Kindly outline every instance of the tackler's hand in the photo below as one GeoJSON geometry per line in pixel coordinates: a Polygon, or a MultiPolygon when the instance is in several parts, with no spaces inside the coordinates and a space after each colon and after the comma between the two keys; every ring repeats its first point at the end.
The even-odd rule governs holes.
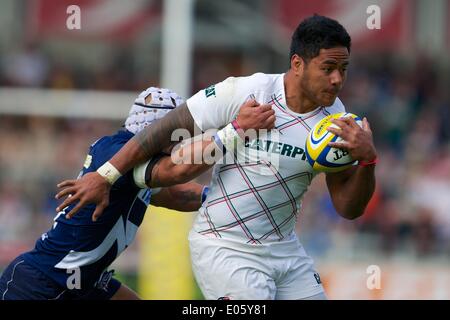
{"type": "Polygon", "coordinates": [[[55,197],[56,199],[60,199],[65,196],[68,196],[61,205],[56,208],[57,213],[72,204],[76,204],[66,216],[69,219],[75,215],[80,209],[89,204],[97,204],[91,220],[96,221],[100,216],[109,203],[109,194],[111,187],[110,183],[97,172],[92,172],[87,174],[76,180],[66,180],[58,184],[58,188],[64,188],[55,197]]]}

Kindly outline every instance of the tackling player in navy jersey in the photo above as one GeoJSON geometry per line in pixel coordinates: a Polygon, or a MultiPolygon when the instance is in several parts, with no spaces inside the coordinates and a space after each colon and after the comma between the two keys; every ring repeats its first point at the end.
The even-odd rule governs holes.
{"type": "MultiPolygon", "coordinates": [[[[207,170],[212,164],[177,161],[168,156],[170,146],[166,151],[139,165],[115,180],[111,180],[112,188],[108,198],[108,204],[102,208],[103,214],[100,219],[93,221],[92,217],[96,209],[96,205],[90,205],[80,209],[80,204],[76,202],[66,207],[62,204],[51,229],[39,238],[33,250],[20,255],[7,267],[0,279],[0,300],[95,299],[139,299],[136,293],[112,277],[112,272],[106,269],[132,242],[149,204],[187,212],[197,211],[206,197],[209,187],[194,183],[186,183],[207,170]],[[67,213],[76,209],[79,214],[70,218],[67,213]]],[[[103,137],[92,144],[79,176],[100,170],[109,170],[105,163],[133,137],[153,122],[162,118],[171,110],[183,102],[179,96],[170,90],[151,87],[141,93],[133,105],[122,130],[111,136],[103,137]]],[[[242,105],[236,121],[244,128],[272,128],[275,120],[274,114],[269,105],[260,105],[254,100],[250,100],[242,105]]],[[[187,144],[177,151],[178,160],[189,158],[193,155],[192,148],[195,144],[187,144]]],[[[69,186],[58,194],[58,198],[71,194],[72,187],[69,186]]],[[[212,141],[200,142],[200,147],[210,145],[212,141]]]]}
{"type": "MultiPolygon", "coordinates": [[[[168,184],[163,178],[152,175],[153,169],[164,156],[160,155],[130,171],[114,182],[108,204],[101,218],[93,222],[91,217],[96,205],[87,206],[80,211],[78,215],[70,219],[66,219],[66,215],[74,206],[68,206],[58,213],[50,230],[42,235],[37,241],[34,249],[19,256],[8,266],[0,279],[0,300],[15,299],[38,300],[57,299],[138,299],[137,294],[112,277],[112,273],[105,270],[133,241],[149,204],[187,212],[195,211],[200,207],[202,198],[206,196],[207,187],[194,183],[181,184],[165,188],[151,189],[147,187],[151,178],[157,179],[162,183],[168,184]]],[[[167,89],[152,88],[142,92],[136,100],[125,123],[125,128],[113,135],[101,138],[91,145],[83,167],[79,176],[95,171],[100,167],[137,133],[152,122],[161,118],[172,109],[183,102],[179,96],[167,89]]],[[[177,171],[172,168],[160,168],[160,173],[172,169],[171,182],[188,181],[208,168],[198,165],[182,165],[177,167],[177,171]]],[[[171,161],[165,161],[166,166],[171,166],[171,161]]]]}

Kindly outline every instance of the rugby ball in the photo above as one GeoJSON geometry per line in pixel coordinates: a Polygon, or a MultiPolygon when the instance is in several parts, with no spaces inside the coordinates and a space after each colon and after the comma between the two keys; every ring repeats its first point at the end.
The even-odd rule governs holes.
{"type": "Polygon", "coordinates": [[[328,146],[328,142],[340,142],[344,140],[342,138],[327,130],[328,127],[339,128],[331,122],[331,119],[336,119],[348,117],[353,117],[359,126],[362,126],[362,121],[360,117],[354,114],[345,112],[332,114],[324,118],[315,124],[308,134],[305,147],[307,159],[309,163],[315,171],[326,172],[338,172],[346,169],[353,165],[355,161],[353,160],[348,152],[342,149],[334,148],[328,146]]]}

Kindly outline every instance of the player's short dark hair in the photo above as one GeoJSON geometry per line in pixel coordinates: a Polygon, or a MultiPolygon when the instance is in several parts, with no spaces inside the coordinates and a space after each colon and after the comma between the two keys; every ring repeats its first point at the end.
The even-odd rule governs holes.
{"type": "Polygon", "coordinates": [[[307,63],[313,58],[319,55],[320,49],[327,49],[341,46],[347,48],[350,54],[351,42],[351,37],[343,26],[337,21],[327,17],[316,14],[303,20],[297,27],[292,36],[289,59],[291,59],[294,54],[298,55],[307,63]]]}

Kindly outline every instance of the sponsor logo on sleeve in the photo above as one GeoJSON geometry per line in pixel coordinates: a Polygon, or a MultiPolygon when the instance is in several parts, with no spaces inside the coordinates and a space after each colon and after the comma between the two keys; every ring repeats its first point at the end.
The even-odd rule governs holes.
{"type": "Polygon", "coordinates": [[[205,89],[205,92],[206,98],[213,96],[216,97],[215,86],[213,85],[205,89]]]}

